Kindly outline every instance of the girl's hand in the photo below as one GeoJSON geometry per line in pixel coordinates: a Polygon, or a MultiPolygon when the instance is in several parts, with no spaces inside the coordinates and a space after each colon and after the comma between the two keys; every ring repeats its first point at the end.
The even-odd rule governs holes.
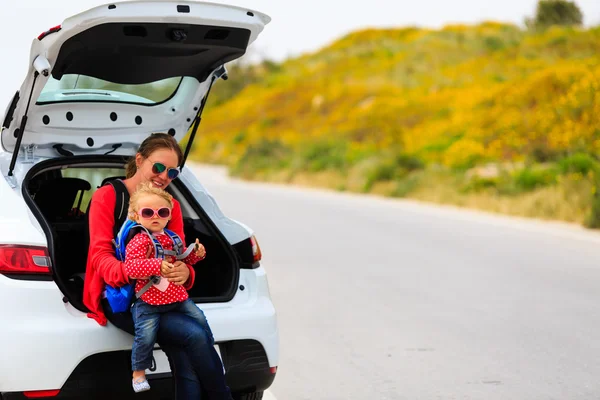
{"type": "Polygon", "coordinates": [[[182,285],[186,283],[189,277],[190,273],[189,269],[187,265],[181,261],[177,261],[173,264],[173,267],[168,273],[163,275],[165,277],[172,283],[176,285],[182,285]]]}
{"type": "Polygon", "coordinates": [[[205,258],[206,254],[206,252],[205,248],[199,241],[199,239],[196,239],[195,244],[195,253],[197,257],[201,259],[205,258]]]}
{"type": "Polygon", "coordinates": [[[172,271],[174,267],[174,265],[164,260],[163,259],[161,266],[161,275],[165,277],[166,277],[168,273],[172,271]]]}

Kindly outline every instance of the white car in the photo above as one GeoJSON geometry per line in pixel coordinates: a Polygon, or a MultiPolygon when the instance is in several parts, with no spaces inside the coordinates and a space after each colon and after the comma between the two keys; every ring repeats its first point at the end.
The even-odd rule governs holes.
{"type": "MultiPolygon", "coordinates": [[[[130,385],[130,355],[133,337],[110,324],[104,327],[87,317],[82,295],[88,242],[86,211],[92,193],[108,180],[124,175],[124,163],[151,132],[168,132],[182,142],[187,157],[200,121],[200,116],[211,87],[219,78],[227,79],[225,64],[242,56],[271,18],[253,10],[219,4],[147,0],[103,5],[72,17],[33,40],[26,79],[6,109],[2,122],[0,162],[0,296],[0,400],[31,398],[125,398],[134,394],[130,385]]],[[[258,244],[250,228],[223,215],[214,199],[185,165],[180,175],[167,189],[181,202],[187,239],[198,237],[207,249],[208,258],[196,267],[196,282],[189,295],[207,315],[226,373],[227,381],[236,399],[259,399],[274,380],[278,363],[278,325],[258,244]]],[[[163,351],[155,349],[155,368],[147,371],[153,389],[142,398],[169,398],[171,382],[170,368],[163,351]]]]}

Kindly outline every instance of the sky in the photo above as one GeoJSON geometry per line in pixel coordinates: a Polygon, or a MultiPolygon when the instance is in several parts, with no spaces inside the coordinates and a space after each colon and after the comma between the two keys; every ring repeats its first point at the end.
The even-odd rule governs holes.
{"type": "MultiPolygon", "coordinates": [[[[369,27],[398,27],[407,25],[436,28],[453,23],[475,23],[485,20],[503,21],[522,24],[524,17],[533,15],[538,0],[417,0],[413,1],[399,0],[373,0],[353,2],[338,0],[211,0],[217,3],[226,3],[260,11],[270,16],[272,20],[252,46],[248,53],[278,61],[308,52],[315,51],[352,31],[369,27]]],[[[3,54],[2,73],[0,80],[0,112],[3,112],[15,91],[20,87],[26,72],[30,46],[33,38],[49,28],[59,24],[69,16],[109,2],[105,0],[0,0],[0,12],[3,22],[0,26],[0,48],[3,54]]],[[[576,0],[585,17],[584,24],[588,25],[600,25],[600,0],[576,0]]]]}

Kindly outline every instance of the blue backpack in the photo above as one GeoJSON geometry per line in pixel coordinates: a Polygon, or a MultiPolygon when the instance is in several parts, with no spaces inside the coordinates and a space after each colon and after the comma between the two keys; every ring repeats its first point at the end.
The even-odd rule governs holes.
{"type": "MultiPolygon", "coordinates": [[[[115,248],[116,258],[121,261],[125,261],[126,249],[127,244],[137,233],[144,232],[152,239],[155,257],[164,259],[166,255],[174,257],[179,260],[186,258],[194,249],[194,246],[190,246],[185,253],[181,253],[184,247],[183,240],[173,231],[166,229],[163,230],[173,240],[174,246],[174,250],[165,250],[160,243],[145,227],[127,218],[119,229],[113,242],[115,248]]],[[[107,284],[105,290],[104,294],[113,312],[113,313],[127,312],[132,305],[134,298],[134,293],[136,299],[142,296],[152,285],[160,282],[161,276],[152,276],[147,284],[137,293],[135,293],[135,282],[119,287],[113,287],[107,284]]],[[[121,222],[123,210],[125,209],[125,198],[128,193],[121,180],[117,180],[109,183],[114,187],[117,194],[117,203],[115,209],[115,228],[121,222]]]]}

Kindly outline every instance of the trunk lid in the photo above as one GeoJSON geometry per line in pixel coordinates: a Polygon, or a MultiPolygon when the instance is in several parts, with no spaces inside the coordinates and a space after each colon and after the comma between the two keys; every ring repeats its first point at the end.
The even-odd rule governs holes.
{"type": "Polygon", "coordinates": [[[66,19],[62,24],[33,40],[26,79],[5,113],[1,138],[3,148],[13,153],[16,148],[35,149],[35,154],[47,157],[75,154],[132,154],[142,140],[152,132],[169,132],[181,141],[199,116],[205,98],[214,80],[226,74],[224,64],[242,56],[270,20],[265,14],[239,7],[210,3],[159,1],[146,0],[103,5],[66,19]]]}

